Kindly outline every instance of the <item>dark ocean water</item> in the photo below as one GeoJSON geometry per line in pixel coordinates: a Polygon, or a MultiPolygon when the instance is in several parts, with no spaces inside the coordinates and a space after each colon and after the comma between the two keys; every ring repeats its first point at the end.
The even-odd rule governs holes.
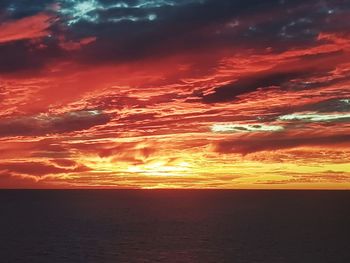
{"type": "Polygon", "coordinates": [[[0,194],[0,263],[32,262],[37,263],[74,262],[180,262],[285,263],[322,263],[350,263],[350,191],[198,191],[192,190],[166,191],[115,191],[111,190],[53,191],[13,191],[2,190],[0,194]]]}

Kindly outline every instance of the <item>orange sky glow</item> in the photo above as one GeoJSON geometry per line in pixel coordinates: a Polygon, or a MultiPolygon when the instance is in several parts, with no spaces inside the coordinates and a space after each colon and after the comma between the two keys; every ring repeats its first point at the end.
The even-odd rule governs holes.
{"type": "Polygon", "coordinates": [[[172,5],[165,1],[143,1],[149,4],[131,6],[107,5],[102,1],[86,1],[63,0],[44,2],[34,10],[31,5],[0,5],[0,136],[0,188],[208,188],[231,189],[350,189],[350,28],[345,18],[350,15],[350,6],[344,1],[313,1],[301,3],[274,0],[269,4],[255,4],[237,6],[227,1],[178,1],[172,5]]]}

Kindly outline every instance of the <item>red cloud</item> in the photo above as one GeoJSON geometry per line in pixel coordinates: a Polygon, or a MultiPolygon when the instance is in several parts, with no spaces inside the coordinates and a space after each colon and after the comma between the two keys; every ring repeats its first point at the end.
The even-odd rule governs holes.
{"type": "Polygon", "coordinates": [[[45,36],[49,34],[49,27],[53,21],[52,17],[44,13],[41,13],[36,15],[24,18],[17,20],[7,22],[0,25],[0,43],[10,42],[13,41],[29,39],[38,38],[45,36]]]}

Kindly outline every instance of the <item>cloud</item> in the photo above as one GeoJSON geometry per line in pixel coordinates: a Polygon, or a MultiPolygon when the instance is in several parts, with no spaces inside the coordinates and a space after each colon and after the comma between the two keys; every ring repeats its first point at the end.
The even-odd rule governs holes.
{"type": "Polygon", "coordinates": [[[285,185],[292,184],[300,184],[319,183],[323,183],[327,184],[331,182],[332,183],[338,183],[345,184],[349,182],[350,180],[350,174],[348,173],[336,171],[323,171],[325,172],[316,173],[311,175],[306,173],[293,173],[289,175],[286,179],[280,180],[260,180],[255,184],[287,184],[285,185]]]}
{"type": "Polygon", "coordinates": [[[110,119],[109,115],[105,114],[100,111],[79,111],[62,114],[63,115],[50,115],[44,114],[36,116],[26,117],[20,117],[13,119],[4,119],[0,121],[0,137],[17,136],[37,136],[49,134],[79,131],[88,129],[94,126],[108,123],[110,119]]]}
{"type": "MultiPolygon", "coordinates": [[[[194,0],[172,1],[113,1],[91,0],[80,1],[70,0],[63,0],[54,5],[52,0],[48,1],[39,0],[32,4],[26,4],[18,0],[1,2],[1,6],[5,13],[13,12],[12,17],[16,17],[18,21],[48,13],[54,14],[56,19],[44,21],[50,25],[43,25],[29,34],[41,36],[50,29],[51,37],[43,44],[49,51],[45,54],[30,56],[32,50],[28,48],[24,50],[25,54],[20,56],[33,59],[39,55],[43,61],[36,67],[41,68],[54,58],[58,58],[63,60],[68,58],[84,64],[95,65],[99,63],[118,63],[130,61],[140,61],[146,58],[152,59],[184,53],[200,53],[246,47],[263,50],[268,47],[275,51],[288,50],[291,45],[303,47],[307,44],[314,45],[317,41],[318,33],[324,28],[329,29],[329,13],[315,1],[307,4],[300,0],[286,1],[273,0],[264,3],[257,0],[243,1],[234,1],[220,0],[216,1],[194,0]],[[79,49],[79,41],[91,36],[96,37],[98,41],[79,49]],[[63,33],[66,37],[66,44],[60,44],[60,37],[63,33]],[[231,29],[232,21],[237,21],[237,27],[231,29]],[[316,11],[310,14],[311,9],[316,11]],[[299,3],[304,3],[300,8],[299,3]],[[289,39],[292,35],[293,42],[289,39]]],[[[333,30],[338,30],[339,23],[332,22],[333,30]]],[[[0,56],[6,55],[9,50],[0,52],[0,56]]],[[[333,8],[338,4],[329,4],[329,9],[333,8]]],[[[343,10],[349,9],[348,5],[342,5],[343,10]]],[[[338,12],[334,12],[333,16],[338,16],[338,12]]],[[[12,71],[18,70],[14,67],[12,71]]],[[[15,60],[19,59],[14,55],[15,60]]]]}
{"type": "Polygon", "coordinates": [[[86,167],[81,165],[76,167],[70,168],[64,168],[55,166],[51,164],[40,162],[19,162],[13,163],[9,162],[5,163],[0,163],[0,171],[4,173],[5,171],[9,174],[26,175],[34,176],[38,176],[38,177],[47,175],[52,174],[64,174],[76,172],[82,172],[90,170],[86,167]]]}
{"type": "Polygon", "coordinates": [[[272,132],[283,131],[285,127],[278,125],[274,125],[258,124],[260,123],[254,124],[243,124],[228,123],[224,124],[214,124],[211,128],[212,132],[225,132],[229,133],[240,132],[265,132],[269,131],[272,132]]]}
{"type": "Polygon", "coordinates": [[[59,158],[57,159],[50,160],[50,162],[55,164],[59,166],[60,167],[72,167],[77,165],[75,161],[70,159],[65,159],[61,158],[60,160],[59,158]]]}
{"type": "Polygon", "coordinates": [[[55,19],[49,15],[44,13],[40,13],[33,16],[27,17],[12,21],[8,21],[0,25],[0,44],[3,43],[21,40],[25,40],[43,37],[49,35],[49,28],[55,19]]]}
{"type": "Polygon", "coordinates": [[[345,1],[259,0],[73,0],[2,0],[0,4],[1,35],[0,52],[0,159],[2,180],[0,185],[7,183],[22,184],[16,179],[21,178],[61,185],[75,187],[125,186],[134,187],[249,187],[259,180],[278,180],[295,172],[314,174],[327,170],[342,171],[349,170],[344,163],[350,156],[348,119],[343,116],[349,115],[350,53],[349,22],[350,4],[345,1]],[[79,164],[89,167],[90,171],[86,171],[79,164]],[[226,156],[219,153],[239,153],[226,156]]]}
{"type": "Polygon", "coordinates": [[[338,123],[342,122],[345,123],[350,121],[350,99],[338,97],[324,100],[294,107],[283,114],[279,115],[276,120],[292,123],[296,123],[300,122],[309,123],[313,122],[316,123],[329,123],[333,122],[338,123]]]}
{"type": "MultiPolygon", "coordinates": [[[[255,38],[262,42],[268,39],[267,46],[276,45],[275,32],[270,33],[270,28],[266,30],[264,35],[255,35],[250,37],[246,35],[250,24],[254,24],[254,20],[259,18],[259,13],[263,11],[268,12],[277,8],[281,7],[278,0],[269,1],[269,4],[254,0],[246,2],[221,0],[217,1],[174,1],[174,4],[168,4],[172,1],[146,1],[158,7],[145,7],[139,8],[131,7],[112,7],[114,3],[108,4],[101,1],[85,1],[86,5],[81,12],[74,11],[70,6],[76,6],[74,1],[67,1],[67,8],[76,18],[70,28],[70,36],[79,39],[93,32],[98,39],[94,44],[81,51],[77,56],[83,63],[92,64],[110,62],[138,61],[147,58],[163,57],[186,52],[191,53],[200,53],[248,45],[252,43],[251,39],[255,38]],[[237,31],[226,30],[227,25],[233,19],[238,19],[242,16],[247,17],[249,21],[237,31]],[[151,14],[157,15],[155,19],[148,19],[151,14]],[[91,9],[86,16],[85,12],[91,9]]],[[[136,2],[125,3],[129,6],[137,6],[136,2]]],[[[290,6],[294,6],[298,1],[294,1],[290,6]]],[[[269,20],[268,16],[263,20],[269,20]]],[[[283,9],[288,8],[284,5],[283,9]]]]}
{"type": "MultiPolygon", "coordinates": [[[[238,75],[236,80],[228,84],[216,87],[205,94],[201,96],[203,102],[208,104],[213,103],[227,102],[237,100],[240,96],[268,88],[276,87],[282,90],[301,90],[306,88],[315,89],[329,85],[335,85],[343,82],[347,80],[348,76],[335,76],[333,71],[337,71],[337,66],[347,62],[349,58],[349,54],[341,50],[334,51],[320,50],[315,49],[315,53],[307,54],[299,50],[299,55],[297,52],[285,53],[286,57],[283,59],[279,59],[275,60],[273,54],[266,54],[264,62],[267,64],[261,69],[252,67],[252,71],[248,70],[238,75]],[[268,60],[271,56],[271,61],[268,60]],[[292,57],[287,57],[292,55],[292,57]]],[[[280,58],[283,58],[282,54],[280,58]]]]}
{"type": "Polygon", "coordinates": [[[29,75],[40,72],[47,65],[54,59],[62,59],[64,55],[58,45],[51,40],[47,40],[49,45],[44,44],[44,48],[40,48],[41,43],[34,43],[26,41],[12,41],[0,44],[0,55],[1,59],[0,64],[0,73],[14,74],[19,73],[19,74],[26,73],[29,75]]]}
{"type": "Polygon", "coordinates": [[[314,122],[337,122],[342,121],[349,122],[350,120],[350,113],[332,113],[324,114],[326,113],[308,112],[298,112],[294,113],[281,116],[278,119],[282,121],[293,121],[314,122]]]}
{"type": "Polygon", "coordinates": [[[307,104],[300,107],[295,108],[295,110],[297,110],[301,112],[309,112],[330,113],[343,113],[350,112],[350,99],[338,97],[339,98],[333,98],[325,100],[324,100],[314,103],[307,104]]]}
{"type": "Polygon", "coordinates": [[[203,96],[203,103],[211,103],[226,102],[234,100],[238,98],[238,96],[256,91],[260,88],[264,88],[274,86],[280,86],[294,79],[303,77],[311,73],[309,72],[302,71],[280,72],[273,72],[267,71],[265,72],[253,74],[249,76],[243,77],[233,83],[215,88],[213,92],[203,96]]]}
{"type": "Polygon", "coordinates": [[[338,145],[350,146],[350,135],[345,134],[335,135],[322,135],[300,134],[295,135],[286,133],[279,133],[278,135],[274,134],[257,135],[255,134],[251,136],[244,136],[230,140],[225,140],[220,142],[215,145],[215,151],[221,153],[236,153],[245,155],[246,154],[264,151],[274,151],[283,149],[287,149],[301,147],[318,147],[338,145]]]}
{"type": "Polygon", "coordinates": [[[7,173],[9,172],[0,172],[0,189],[20,189],[37,188],[35,189],[42,188],[56,188],[58,187],[53,184],[49,185],[44,181],[38,181],[39,177],[25,176],[21,176],[11,175],[7,173]]]}
{"type": "Polygon", "coordinates": [[[109,2],[108,4],[102,1],[94,0],[77,1],[71,0],[63,0],[58,10],[59,14],[63,17],[67,24],[71,26],[82,21],[90,23],[107,23],[105,22],[117,23],[127,21],[131,22],[146,21],[152,21],[158,18],[154,12],[163,7],[172,7],[187,4],[194,2],[201,2],[200,0],[180,1],[163,1],[163,0],[123,2],[109,2]]]}
{"type": "Polygon", "coordinates": [[[49,13],[41,12],[30,16],[21,17],[17,19],[6,20],[0,24],[0,55],[1,59],[0,64],[0,73],[11,73],[25,70],[33,72],[38,70],[48,63],[51,59],[59,57],[63,55],[58,46],[52,38],[47,37],[54,33],[51,30],[57,19],[49,13]]]}
{"type": "Polygon", "coordinates": [[[59,46],[63,49],[68,51],[72,51],[81,49],[84,45],[87,45],[96,41],[96,37],[88,37],[75,41],[66,41],[63,36],[62,39],[60,43],[59,42],[59,46]]]}

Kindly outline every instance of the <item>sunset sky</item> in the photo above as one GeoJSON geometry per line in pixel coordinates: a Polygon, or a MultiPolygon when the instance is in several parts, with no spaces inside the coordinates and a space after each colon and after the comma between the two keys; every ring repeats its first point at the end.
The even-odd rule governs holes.
{"type": "Polygon", "coordinates": [[[350,2],[346,0],[142,0],[30,0],[0,0],[0,188],[193,188],[350,189],[350,2]]]}

